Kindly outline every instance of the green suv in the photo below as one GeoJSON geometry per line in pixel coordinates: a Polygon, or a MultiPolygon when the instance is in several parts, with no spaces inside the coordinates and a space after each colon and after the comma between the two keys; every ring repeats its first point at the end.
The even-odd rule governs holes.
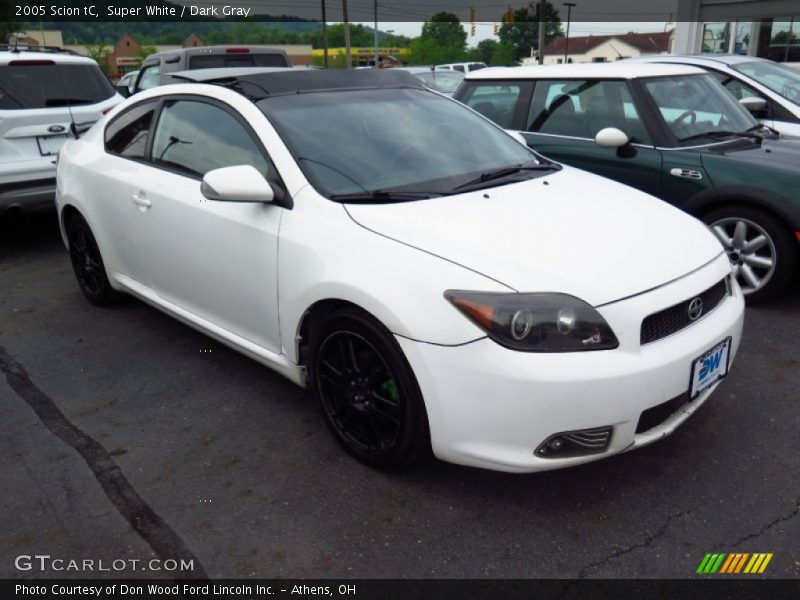
{"type": "MultiPolygon", "coordinates": [[[[622,61],[608,64],[580,64],[486,69],[470,73],[453,97],[507,129],[519,131],[532,148],[558,161],[614,179],[654,195],[698,217],[713,229],[731,260],[736,278],[750,301],[766,299],[779,293],[793,279],[800,244],[800,143],[785,140],[757,122],[747,109],[725,90],[715,78],[699,68],[676,65],[645,64],[622,61]]],[[[602,231],[593,233],[602,241],[602,231]]]]}

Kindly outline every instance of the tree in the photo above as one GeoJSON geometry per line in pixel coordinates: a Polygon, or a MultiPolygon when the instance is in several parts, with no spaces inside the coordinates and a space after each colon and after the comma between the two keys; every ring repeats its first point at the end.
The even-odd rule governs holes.
{"type": "MultiPolygon", "coordinates": [[[[374,34],[372,29],[360,24],[350,24],[350,37],[351,47],[372,46],[374,42],[374,34]]],[[[345,47],[344,30],[344,24],[339,23],[327,26],[327,30],[328,48],[345,47]]],[[[323,46],[321,29],[311,34],[311,44],[316,48],[322,48],[323,46]]]]}
{"type": "Polygon", "coordinates": [[[96,62],[97,62],[102,71],[107,75],[111,75],[107,59],[110,50],[105,44],[100,43],[86,45],[87,56],[96,62]]]}
{"type": "Polygon", "coordinates": [[[156,53],[157,49],[153,46],[148,46],[142,45],[133,55],[140,60],[140,65],[149,55],[156,53]]]}
{"type": "MultiPolygon", "coordinates": [[[[540,3],[532,1],[529,5],[513,12],[514,20],[510,23],[503,23],[498,33],[501,43],[505,44],[513,50],[513,62],[518,62],[523,58],[531,55],[531,50],[539,51],[539,41],[538,36],[540,16],[540,3]]],[[[558,12],[550,2],[545,2],[544,10],[542,14],[545,22],[545,46],[553,40],[564,35],[561,26],[561,21],[558,12]]]]}
{"type": "Polygon", "coordinates": [[[518,61],[515,57],[515,48],[506,42],[500,42],[494,47],[489,64],[500,66],[513,66],[518,61]]]}
{"type": "Polygon", "coordinates": [[[421,35],[411,42],[411,61],[415,64],[435,64],[458,61],[464,58],[466,47],[467,33],[462,26],[458,17],[451,13],[443,12],[432,15],[431,20],[423,25],[421,35]]]}
{"type": "Polygon", "coordinates": [[[785,30],[779,32],[773,36],[772,35],[771,44],[777,45],[780,44],[792,44],[792,45],[800,43],[800,37],[791,32],[785,30]]]}
{"type": "Polygon", "coordinates": [[[487,64],[494,64],[492,58],[498,44],[497,40],[491,39],[485,39],[478,43],[476,47],[469,49],[467,58],[472,61],[483,62],[487,64]]]}
{"type": "Polygon", "coordinates": [[[9,20],[12,14],[11,4],[6,2],[0,2],[0,43],[4,43],[7,42],[11,34],[16,32],[21,29],[20,24],[11,22],[9,20]]]}

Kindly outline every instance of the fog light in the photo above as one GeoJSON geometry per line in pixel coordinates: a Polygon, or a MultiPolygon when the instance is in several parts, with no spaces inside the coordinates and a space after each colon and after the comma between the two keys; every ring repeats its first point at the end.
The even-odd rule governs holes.
{"type": "Polygon", "coordinates": [[[535,454],[542,458],[565,458],[596,454],[606,451],[610,443],[613,426],[559,433],[549,437],[535,450],[535,454]]]}

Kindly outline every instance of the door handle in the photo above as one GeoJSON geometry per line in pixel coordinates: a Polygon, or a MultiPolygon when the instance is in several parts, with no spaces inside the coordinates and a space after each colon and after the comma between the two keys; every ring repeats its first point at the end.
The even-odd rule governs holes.
{"type": "Polygon", "coordinates": [[[134,203],[138,206],[144,209],[150,208],[152,204],[149,200],[143,197],[139,196],[135,194],[131,196],[134,203]]]}

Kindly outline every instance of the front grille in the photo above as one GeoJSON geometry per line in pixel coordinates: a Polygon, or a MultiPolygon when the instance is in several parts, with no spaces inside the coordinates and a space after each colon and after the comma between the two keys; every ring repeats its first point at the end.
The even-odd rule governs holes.
{"type": "Polygon", "coordinates": [[[715,309],[727,294],[726,280],[723,279],[700,294],[661,311],[648,316],[642,322],[640,334],[640,341],[641,345],[649,344],[672,334],[685,328],[698,320],[703,318],[715,309]],[[694,319],[689,317],[689,306],[697,297],[702,301],[702,311],[699,316],[694,319]]]}
{"type": "Polygon", "coordinates": [[[688,401],[688,394],[684,393],[676,397],[663,403],[646,410],[641,413],[635,432],[637,434],[648,431],[660,425],[679,410],[688,401]]]}

